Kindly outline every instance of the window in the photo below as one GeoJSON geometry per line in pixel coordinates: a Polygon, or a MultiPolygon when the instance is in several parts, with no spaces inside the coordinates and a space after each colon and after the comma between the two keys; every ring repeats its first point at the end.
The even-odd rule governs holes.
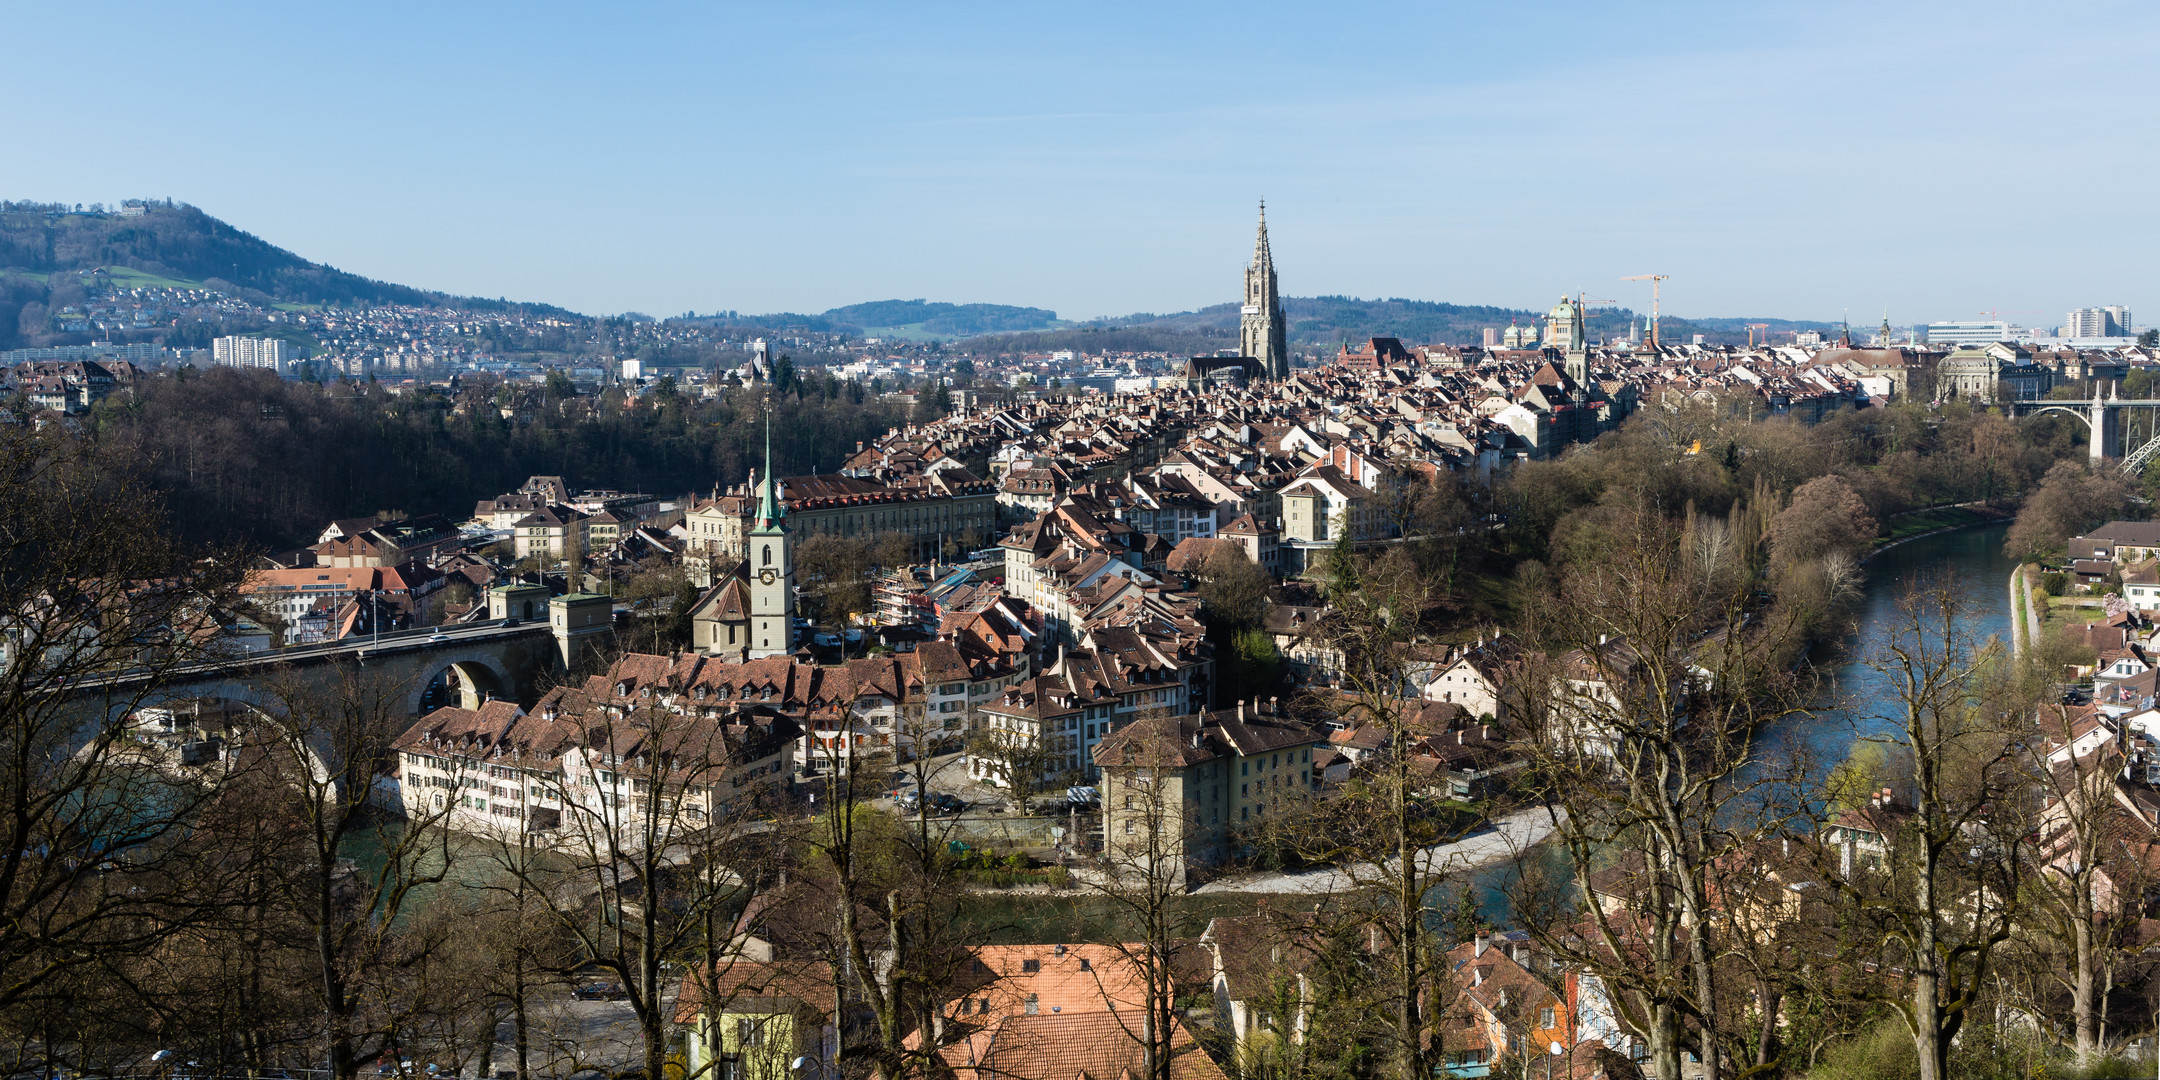
{"type": "Polygon", "coordinates": [[[1040,969],[1040,963],[1039,959],[1024,959],[1022,965],[1022,972],[1030,974],[1039,973],[1040,969]]]}
{"type": "Polygon", "coordinates": [[[1554,1008],[1546,1007],[1540,1010],[1538,1028],[1543,1029],[1551,1029],[1554,1025],[1554,1008]]]}
{"type": "Polygon", "coordinates": [[[1084,957],[1079,960],[1080,970],[1084,972],[1092,971],[1091,960],[1084,957]]]}
{"type": "Polygon", "coordinates": [[[757,1047],[763,1045],[763,1026],[755,1020],[750,1018],[737,1018],[737,1034],[740,1045],[747,1047],[757,1047]]]}
{"type": "Polygon", "coordinates": [[[772,548],[770,543],[762,546],[762,565],[769,566],[772,564],[772,548]]]}

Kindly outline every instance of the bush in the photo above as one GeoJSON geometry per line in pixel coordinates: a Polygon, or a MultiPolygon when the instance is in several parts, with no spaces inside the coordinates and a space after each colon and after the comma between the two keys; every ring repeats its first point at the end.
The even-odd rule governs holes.
{"type": "Polygon", "coordinates": [[[2068,575],[2058,571],[2052,571],[2042,574],[2041,579],[2041,587],[2048,596],[2060,596],[2065,595],[2068,585],[2068,575]]]}
{"type": "Polygon", "coordinates": [[[1901,1021],[1893,1019],[1880,1022],[1869,1030],[1827,1050],[1816,1067],[1808,1075],[1809,1080],[1905,1080],[1918,1076],[1917,1053],[1911,1036],[1901,1021]]]}

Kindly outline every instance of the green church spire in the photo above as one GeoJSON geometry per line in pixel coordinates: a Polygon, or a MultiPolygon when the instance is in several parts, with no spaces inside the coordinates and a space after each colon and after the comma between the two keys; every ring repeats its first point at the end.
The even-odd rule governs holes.
{"type": "Polygon", "coordinates": [[[759,530],[777,529],[780,521],[784,516],[784,509],[778,497],[771,445],[772,417],[768,407],[767,414],[767,429],[765,435],[765,465],[759,488],[759,501],[755,524],[759,530]]]}

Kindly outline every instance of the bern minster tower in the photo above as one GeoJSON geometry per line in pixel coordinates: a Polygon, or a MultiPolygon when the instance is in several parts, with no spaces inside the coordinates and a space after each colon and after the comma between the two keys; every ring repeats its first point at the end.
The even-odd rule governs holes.
{"type": "Polygon", "coordinates": [[[1287,379],[1290,371],[1285,329],[1286,323],[1279,299],[1277,277],[1272,262],[1265,220],[1265,201],[1260,204],[1260,218],[1253,262],[1245,274],[1244,301],[1241,314],[1241,354],[1257,360],[1262,374],[1271,379],[1287,379]]]}

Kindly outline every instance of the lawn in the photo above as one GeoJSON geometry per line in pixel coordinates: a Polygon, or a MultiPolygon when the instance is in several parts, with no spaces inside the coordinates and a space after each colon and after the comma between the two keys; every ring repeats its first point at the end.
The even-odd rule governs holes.
{"type": "Polygon", "coordinates": [[[2041,620],[2041,633],[2047,641],[2058,637],[2061,627],[2105,620],[2105,614],[2100,597],[2049,597],[2046,609],[2040,612],[2041,620]]]}
{"type": "Polygon", "coordinates": [[[165,277],[125,266],[108,266],[103,268],[115,287],[153,289],[158,288],[181,289],[197,289],[205,287],[200,282],[165,277]]]}
{"type": "Polygon", "coordinates": [[[1878,542],[1887,543],[1934,530],[1980,523],[1996,519],[1992,516],[1966,507],[1941,507],[1892,516],[1888,521],[1888,534],[1878,542]]]}

